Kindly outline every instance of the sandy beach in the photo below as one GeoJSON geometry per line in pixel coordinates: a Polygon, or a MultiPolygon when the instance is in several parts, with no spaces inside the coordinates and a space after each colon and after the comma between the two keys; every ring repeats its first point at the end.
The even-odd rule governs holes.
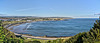
{"type": "Polygon", "coordinates": [[[59,38],[55,37],[51,38],[49,37],[45,37],[33,36],[25,35],[14,33],[15,35],[28,38],[29,39],[33,38],[36,39],[48,40],[52,40],[61,39],[68,39],[72,37],[57,37],[59,38]]]}

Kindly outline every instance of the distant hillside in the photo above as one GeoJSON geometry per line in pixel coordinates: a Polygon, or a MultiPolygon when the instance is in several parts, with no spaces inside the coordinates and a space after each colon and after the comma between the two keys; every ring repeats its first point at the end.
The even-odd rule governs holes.
{"type": "Polygon", "coordinates": [[[5,18],[24,18],[31,17],[36,18],[38,16],[0,16],[0,17],[5,18]]]}
{"type": "Polygon", "coordinates": [[[70,17],[44,17],[32,16],[0,16],[0,18],[72,18],[70,17]]]}

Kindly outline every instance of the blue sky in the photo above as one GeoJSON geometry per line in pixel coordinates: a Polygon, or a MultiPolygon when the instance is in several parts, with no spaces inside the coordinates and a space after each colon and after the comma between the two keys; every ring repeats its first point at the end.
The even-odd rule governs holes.
{"type": "Polygon", "coordinates": [[[53,17],[51,16],[55,17],[53,16],[60,17],[72,17],[78,18],[82,17],[80,18],[89,17],[98,17],[98,15],[93,15],[99,13],[100,13],[100,0],[0,0],[0,12],[1,16],[36,16],[49,17],[53,17]]]}

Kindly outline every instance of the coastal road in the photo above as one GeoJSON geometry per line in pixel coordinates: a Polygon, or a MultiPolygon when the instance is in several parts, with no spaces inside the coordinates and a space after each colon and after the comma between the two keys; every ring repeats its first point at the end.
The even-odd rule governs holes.
{"type": "Polygon", "coordinates": [[[22,37],[30,38],[31,40],[31,38],[38,39],[47,40],[51,40],[62,39],[69,39],[71,37],[64,37],[60,38],[62,37],[58,38],[55,38],[45,37],[33,36],[23,35],[15,33],[14,34],[18,36],[18,35],[22,37]]]}

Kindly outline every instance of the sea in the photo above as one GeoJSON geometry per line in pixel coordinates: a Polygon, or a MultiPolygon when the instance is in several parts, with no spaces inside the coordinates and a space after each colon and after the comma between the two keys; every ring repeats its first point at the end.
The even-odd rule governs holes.
{"type": "Polygon", "coordinates": [[[79,33],[86,32],[87,32],[91,29],[92,29],[93,26],[96,20],[98,20],[98,18],[76,18],[74,19],[68,19],[57,21],[40,21],[29,23],[22,24],[17,26],[13,26],[13,29],[11,30],[10,31],[21,34],[29,34],[35,36],[42,36],[55,37],[60,37],[73,36],[79,33]]]}

